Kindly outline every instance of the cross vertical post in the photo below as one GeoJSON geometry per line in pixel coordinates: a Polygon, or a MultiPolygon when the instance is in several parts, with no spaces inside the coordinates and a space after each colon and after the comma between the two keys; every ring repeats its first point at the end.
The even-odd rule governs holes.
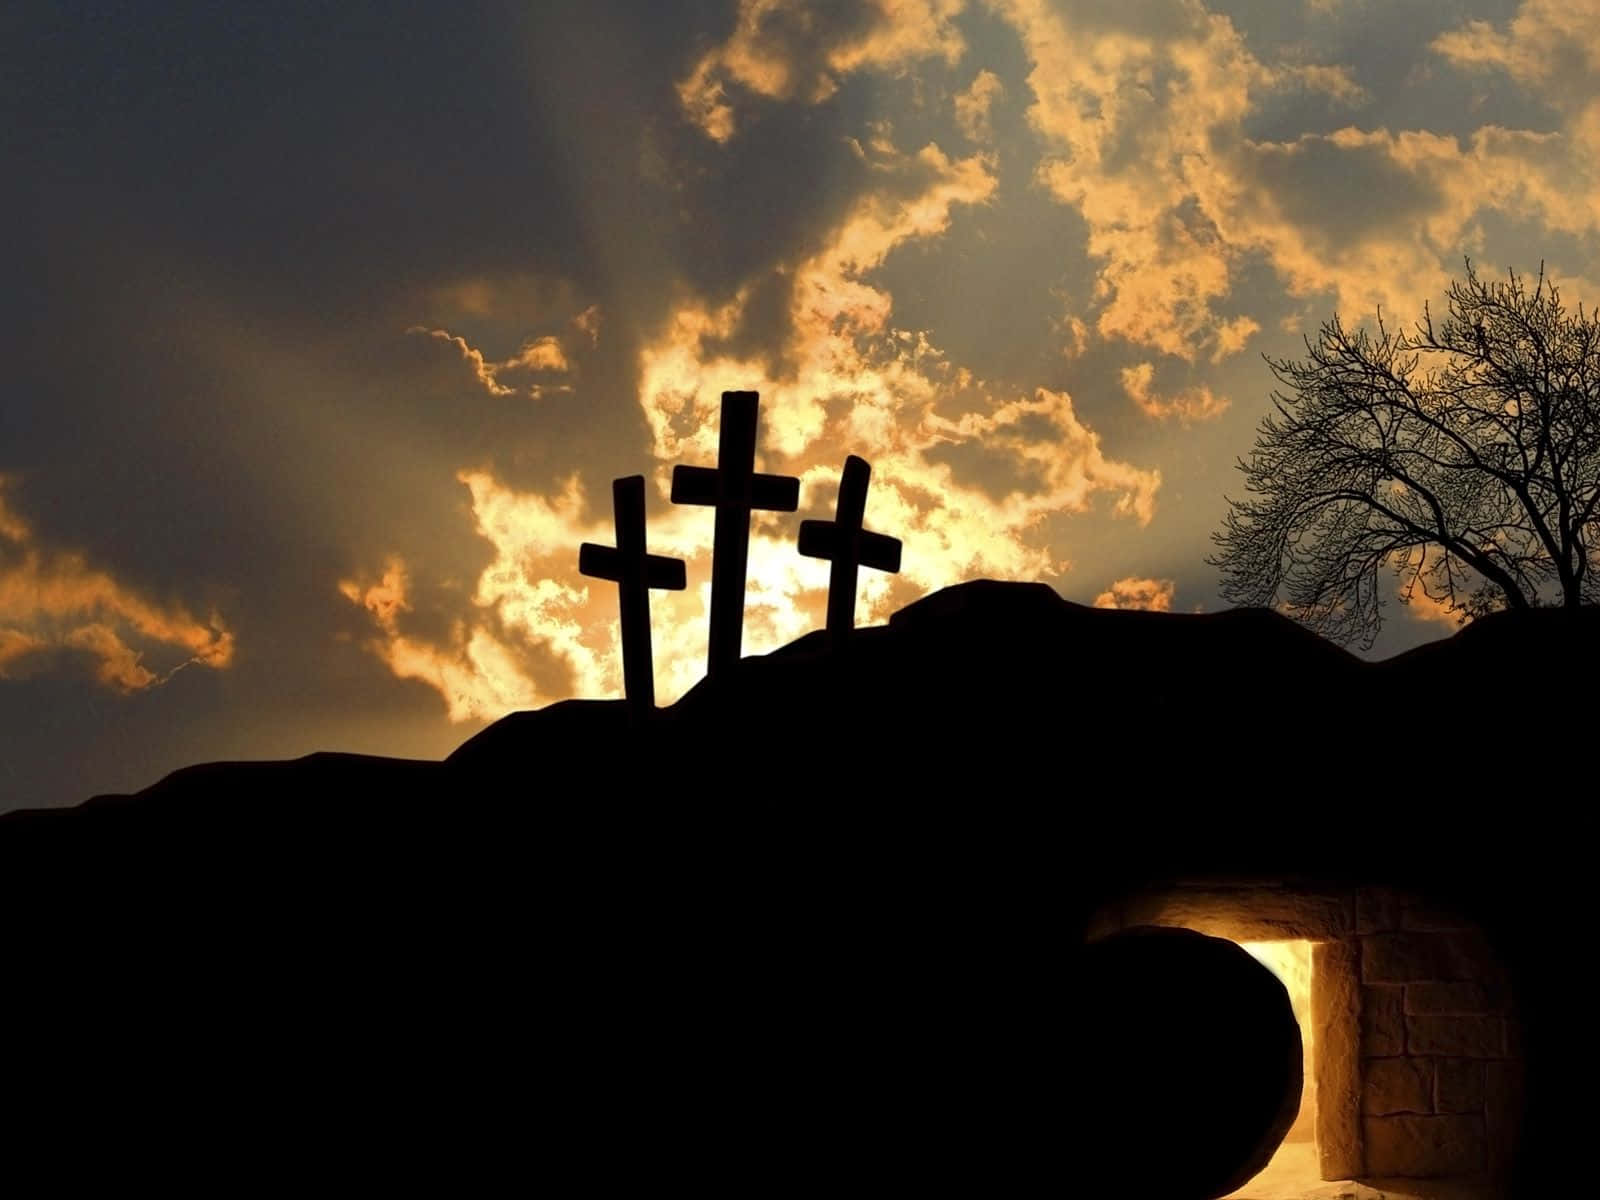
{"type": "Polygon", "coordinates": [[[649,589],[683,590],[687,584],[683,561],[647,553],[645,530],[645,480],[641,474],[617,479],[612,482],[616,548],[587,543],[580,545],[579,568],[581,574],[618,583],[625,697],[636,716],[647,715],[654,707],[654,687],[649,602],[649,589]]]}
{"type": "Polygon", "coordinates": [[[672,475],[671,499],[673,503],[713,506],[716,510],[714,533],[712,586],[709,618],[708,675],[713,677],[736,666],[740,658],[751,517],[752,510],[794,512],[798,506],[799,482],[798,478],[754,472],[759,392],[726,390],[723,394],[717,468],[677,466],[672,475]]]}
{"type": "Polygon", "coordinates": [[[894,574],[900,569],[902,546],[901,540],[863,530],[864,507],[870,478],[870,465],[863,459],[851,454],[846,461],[841,479],[834,521],[805,520],[801,524],[798,549],[802,555],[831,560],[827,615],[828,640],[837,648],[853,632],[858,570],[863,565],[894,574]]]}

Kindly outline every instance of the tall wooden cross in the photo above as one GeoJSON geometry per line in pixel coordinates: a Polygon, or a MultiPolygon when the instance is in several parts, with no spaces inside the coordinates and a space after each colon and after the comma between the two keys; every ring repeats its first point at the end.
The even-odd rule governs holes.
{"type": "Polygon", "coordinates": [[[831,560],[827,621],[829,640],[840,646],[853,630],[858,567],[865,566],[892,573],[899,572],[902,548],[901,540],[862,529],[865,502],[870,478],[870,465],[863,459],[852,454],[846,459],[839,490],[835,521],[805,520],[800,525],[799,552],[806,556],[831,560]]]}
{"type": "Polygon", "coordinates": [[[635,714],[643,716],[654,708],[654,686],[648,590],[684,590],[686,582],[684,561],[647,553],[645,531],[645,480],[641,474],[617,479],[612,482],[616,544],[614,548],[585,542],[580,546],[579,569],[581,574],[618,583],[625,696],[635,714]]]}
{"type": "Polygon", "coordinates": [[[724,391],[722,397],[718,466],[714,468],[677,466],[672,475],[671,502],[716,507],[707,674],[713,676],[736,666],[740,658],[751,510],[793,512],[798,508],[799,480],[793,477],[755,473],[754,464],[759,393],[752,391],[724,391]]]}

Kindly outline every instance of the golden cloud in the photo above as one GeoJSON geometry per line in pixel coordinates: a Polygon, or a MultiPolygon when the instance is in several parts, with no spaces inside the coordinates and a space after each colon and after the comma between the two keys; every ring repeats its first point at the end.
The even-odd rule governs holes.
{"type": "MultiPolygon", "coordinates": [[[[1099,266],[1088,313],[1064,315],[1062,331],[1081,334],[1088,316],[1096,333],[1186,359],[1218,362],[1245,349],[1261,324],[1248,314],[1222,312],[1246,260],[1266,259],[1296,298],[1330,293],[1343,312],[1409,311],[1443,287],[1476,237],[1484,210],[1535,218],[1552,230],[1588,237],[1600,224],[1600,39],[1589,0],[1526,0],[1506,27],[1473,20],[1434,39],[1433,52],[1460,68],[1503,71],[1566,115],[1560,133],[1507,130],[1487,123],[1464,142],[1421,130],[1347,129],[1275,142],[1249,140],[1243,126],[1261,96],[1296,88],[1323,93],[1336,105],[1356,107],[1369,99],[1344,63],[1263,62],[1228,18],[1196,0],[1170,0],[1124,9],[1058,0],[989,0],[989,8],[1016,30],[1028,59],[1029,120],[1047,147],[1035,177],[1054,198],[1080,212],[1088,226],[1086,249],[1099,266]]],[[[720,141],[733,134],[733,112],[724,84],[735,83],[768,98],[817,102],[832,92],[831,47],[860,43],[862,52],[839,59],[854,69],[898,70],[921,56],[958,60],[962,41],[950,21],[961,5],[878,5],[859,23],[826,21],[806,5],[746,0],[733,36],[706,54],[680,89],[687,111],[720,141]]],[[[989,107],[1003,85],[984,69],[954,100],[955,120],[970,138],[987,140],[989,107]]]]}
{"type": "Polygon", "coordinates": [[[537,688],[520,666],[517,654],[482,626],[468,628],[464,622],[454,624],[449,642],[443,646],[408,636],[400,630],[401,615],[411,609],[407,597],[409,579],[404,562],[397,556],[390,556],[379,579],[364,586],[356,580],[341,581],[338,588],[346,598],[368,610],[384,636],[371,641],[370,647],[398,678],[418,680],[434,688],[444,698],[451,721],[493,718],[515,709],[535,706],[540,699],[537,688]]]}
{"type": "MultiPolygon", "coordinates": [[[[405,330],[409,335],[422,336],[452,348],[480,386],[491,396],[500,397],[514,395],[518,389],[504,382],[500,376],[522,372],[569,372],[572,366],[558,338],[550,334],[528,341],[514,354],[501,361],[491,360],[460,336],[451,334],[448,330],[416,325],[405,330]]],[[[533,384],[528,387],[527,393],[537,399],[546,389],[545,385],[533,384]]],[[[593,312],[592,308],[579,316],[580,321],[593,312]]],[[[555,390],[567,391],[571,388],[563,385],[555,390]]]]}
{"type": "Polygon", "coordinates": [[[598,346],[600,329],[602,318],[601,310],[599,304],[591,304],[574,318],[572,322],[575,329],[589,337],[591,346],[598,346]]]}
{"type": "Polygon", "coordinates": [[[1168,579],[1129,577],[1115,580],[1108,590],[1102,592],[1093,599],[1093,607],[1112,609],[1136,609],[1165,612],[1171,610],[1175,595],[1175,581],[1168,579]]]}
{"type": "Polygon", "coordinates": [[[7,664],[45,648],[45,642],[20,630],[0,627],[0,678],[5,677],[7,664]]]}
{"type": "Polygon", "coordinates": [[[20,516],[9,509],[4,491],[10,484],[10,478],[0,474],[0,540],[19,544],[29,542],[31,535],[30,528],[20,516]]]}
{"type": "Polygon", "coordinates": [[[1279,75],[1283,80],[1296,80],[1309,91],[1322,92],[1346,107],[1357,107],[1372,99],[1365,89],[1355,82],[1349,67],[1338,64],[1301,64],[1276,68],[1279,75]]]}
{"type": "Polygon", "coordinates": [[[729,38],[703,55],[676,90],[685,113],[713,140],[725,143],[735,132],[734,108],[726,90],[731,83],[764,98],[819,103],[835,93],[839,76],[866,69],[897,70],[921,59],[936,57],[954,65],[966,46],[952,19],[964,8],[964,0],[866,0],[858,9],[849,5],[831,14],[788,0],[741,0],[735,28],[729,38]]]}
{"type": "Polygon", "coordinates": [[[42,550],[35,542],[29,526],[8,508],[4,492],[7,481],[0,477],[0,676],[27,658],[54,649],[78,650],[92,658],[100,681],[124,693],[148,689],[191,663],[222,669],[232,662],[234,638],[215,613],[203,624],[181,607],[159,605],[144,598],[103,571],[90,568],[81,555],[42,550]],[[131,637],[152,645],[175,648],[188,656],[159,674],[142,663],[144,652],[128,644],[131,637]]]}
{"type": "Polygon", "coordinates": [[[1056,199],[1079,210],[1088,224],[1088,251],[1101,265],[1095,292],[1098,332],[1190,359],[1203,349],[1219,357],[1241,348],[1256,323],[1218,317],[1213,307],[1229,293],[1236,251],[1223,239],[1200,201],[1218,138],[1234,137],[1250,107],[1250,90],[1273,82],[1273,75],[1255,59],[1229,21],[1181,0],[1161,6],[1165,27],[1158,35],[1147,20],[1126,29],[1073,16],[1066,7],[1043,0],[995,0],[992,7],[1017,30],[1029,59],[1030,122],[1051,149],[1038,168],[1038,180],[1056,199]]]}
{"type": "Polygon", "coordinates": [[[541,371],[566,371],[570,369],[570,364],[557,337],[547,335],[525,343],[519,351],[500,365],[500,370],[517,367],[541,371]]]}
{"type": "Polygon", "coordinates": [[[991,113],[994,103],[1005,95],[1003,84],[994,72],[984,69],[979,72],[967,89],[957,93],[953,100],[954,112],[958,124],[969,139],[978,143],[987,143],[993,139],[991,113]]]}
{"type": "Polygon", "coordinates": [[[1468,20],[1461,28],[1439,35],[1432,49],[1458,65],[1502,69],[1517,81],[1535,87],[1554,103],[1570,107],[1584,107],[1600,94],[1600,33],[1592,0],[1524,0],[1503,32],[1488,21],[1468,20]]]}
{"type": "Polygon", "coordinates": [[[443,329],[432,329],[419,325],[410,327],[405,331],[410,335],[424,336],[452,347],[468,367],[478,382],[491,396],[506,396],[513,393],[513,389],[498,382],[495,377],[496,364],[487,361],[482,353],[468,344],[464,338],[454,335],[443,329]]]}
{"type": "Polygon", "coordinates": [[[1525,0],[1503,31],[1484,21],[1472,21],[1435,39],[1432,49],[1458,68],[1501,71],[1563,115],[1562,128],[1550,133],[1504,129],[1488,124],[1476,131],[1470,150],[1471,179],[1490,194],[1494,206],[1508,212],[1528,211],[1549,228],[1586,237],[1600,230],[1600,43],[1600,27],[1590,0],[1525,0]]]}
{"type": "Polygon", "coordinates": [[[1205,385],[1191,386],[1167,395],[1161,395],[1152,391],[1154,365],[1148,361],[1120,369],[1120,378],[1123,390],[1141,411],[1151,418],[1162,421],[1176,419],[1185,427],[1195,422],[1217,419],[1229,408],[1229,400],[1217,396],[1205,385]]]}
{"type": "Polygon", "coordinates": [[[1093,297],[1095,332],[1193,361],[1203,355],[1216,362],[1243,349],[1259,325],[1251,316],[1221,313],[1241,261],[1262,256],[1296,297],[1329,292],[1346,312],[1407,311],[1443,288],[1476,234],[1476,218],[1487,209],[1539,220],[1549,229],[1585,235],[1600,229],[1600,85],[1600,43],[1587,2],[1528,0],[1505,31],[1477,21],[1435,40],[1434,51],[1459,66],[1503,69],[1569,114],[1560,134],[1483,127],[1465,141],[1425,131],[1349,128],[1276,142],[1251,140],[1243,134],[1253,95],[1297,87],[1315,89],[1348,106],[1366,98],[1345,67],[1329,64],[1269,64],[1257,59],[1227,18],[1207,11],[1197,0],[1173,0],[1133,13],[1041,0],[993,0],[992,7],[1018,31],[1030,63],[1028,119],[1049,147],[1036,176],[1051,195],[1081,212],[1088,226],[1087,249],[1100,266],[1093,297]]]}
{"type": "Polygon", "coordinates": [[[96,661],[96,677],[103,683],[125,693],[142,690],[157,682],[157,676],[141,664],[139,654],[124,643],[115,630],[104,624],[90,624],[70,630],[63,638],[63,645],[85,651],[96,661]]]}
{"type": "MultiPolygon", "coordinates": [[[[581,542],[612,543],[609,521],[590,519],[585,491],[574,477],[554,498],[514,491],[483,471],[464,471],[458,476],[469,490],[477,533],[494,547],[496,557],[479,578],[470,613],[455,623],[447,640],[440,642],[412,636],[403,627],[409,604],[409,577],[403,560],[392,556],[380,576],[371,581],[345,580],[338,585],[348,600],[366,609],[382,634],[369,645],[397,676],[426,682],[442,695],[452,721],[486,720],[574,695],[597,697],[621,694],[620,646],[615,593],[611,584],[582,578],[575,569],[581,542]],[[569,684],[561,691],[538,687],[527,665],[536,656],[555,663],[569,684]]],[[[652,594],[653,630],[658,695],[675,699],[701,678],[706,650],[705,619],[709,609],[710,524],[704,511],[667,507],[650,527],[650,552],[686,557],[694,563],[687,592],[652,594]]],[[[754,654],[775,648],[809,627],[807,615],[773,608],[774,594],[789,595],[786,587],[764,590],[760,581],[784,579],[774,568],[779,542],[758,525],[750,550],[752,586],[747,603],[746,646],[754,654]]]]}

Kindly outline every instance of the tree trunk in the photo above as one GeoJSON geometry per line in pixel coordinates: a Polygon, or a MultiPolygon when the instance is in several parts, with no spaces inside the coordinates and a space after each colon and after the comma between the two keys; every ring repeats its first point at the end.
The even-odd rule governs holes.
{"type": "Polygon", "coordinates": [[[1508,599],[1508,606],[1513,609],[1529,609],[1531,605],[1528,599],[1514,583],[1509,583],[1497,580],[1508,599]]]}

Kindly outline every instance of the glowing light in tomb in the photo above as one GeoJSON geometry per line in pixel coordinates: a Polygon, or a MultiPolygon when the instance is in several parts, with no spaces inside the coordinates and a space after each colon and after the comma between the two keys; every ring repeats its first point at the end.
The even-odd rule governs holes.
{"type": "Polygon", "coordinates": [[[1243,1198],[1275,1193],[1259,1191],[1263,1184],[1297,1184],[1314,1185],[1318,1180],[1315,1164],[1314,1135],[1315,1128],[1314,1047],[1311,1009],[1312,942],[1305,940],[1239,942],[1241,947],[1270,970],[1285,986],[1302,1037],[1304,1078],[1299,1113],[1269,1164],[1252,1182],[1232,1195],[1243,1198]]]}
{"type": "Polygon", "coordinates": [[[1308,1142],[1312,1140],[1315,1123],[1315,1100],[1313,1068],[1314,1053],[1310,1002],[1312,959],[1312,946],[1308,940],[1249,942],[1239,943],[1243,948],[1271,971],[1285,985],[1295,1018],[1300,1027],[1303,1049],[1304,1081],[1299,1115],[1285,1138],[1285,1142],[1308,1142]]]}

